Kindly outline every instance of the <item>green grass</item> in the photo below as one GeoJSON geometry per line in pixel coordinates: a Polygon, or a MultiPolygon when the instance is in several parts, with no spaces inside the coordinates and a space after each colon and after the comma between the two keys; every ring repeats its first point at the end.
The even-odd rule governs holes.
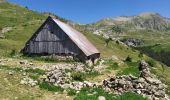
{"type": "Polygon", "coordinates": [[[71,75],[72,79],[76,81],[84,81],[85,79],[85,77],[83,73],[79,72],[72,72],[71,75]]]}
{"type": "Polygon", "coordinates": [[[125,93],[123,95],[115,97],[117,98],[113,100],[149,100],[146,98],[142,97],[142,96],[135,93],[129,92],[125,93]]]}
{"type": "Polygon", "coordinates": [[[21,67],[13,67],[5,65],[0,65],[0,69],[9,70],[10,71],[23,72],[31,73],[41,75],[45,74],[45,70],[39,69],[37,68],[33,69],[31,68],[23,70],[21,67]]]}
{"type": "Polygon", "coordinates": [[[170,68],[164,65],[161,65],[161,67],[152,68],[151,71],[153,73],[158,76],[159,79],[169,87],[166,89],[166,92],[169,96],[170,94],[170,68]]]}
{"type": "Polygon", "coordinates": [[[106,68],[110,70],[115,70],[119,68],[120,67],[117,62],[115,62],[111,59],[105,61],[105,65],[106,65],[110,66],[106,68]]]}
{"type": "Polygon", "coordinates": [[[39,86],[42,90],[43,89],[54,92],[63,92],[65,90],[59,86],[55,86],[51,84],[50,84],[47,82],[44,81],[40,83],[39,86]]]}
{"type": "Polygon", "coordinates": [[[147,63],[152,67],[156,67],[156,61],[152,59],[148,59],[150,60],[147,60],[147,63]]]}
{"type": "Polygon", "coordinates": [[[89,89],[91,88],[84,88],[80,91],[79,95],[78,93],[74,99],[75,100],[98,100],[99,95],[100,96],[104,96],[106,100],[147,100],[147,99],[135,93],[129,92],[123,94],[119,96],[118,96],[114,94],[105,92],[103,89],[97,88],[89,89]]]}
{"type": "MultiPolygon", "coordinates": [[[[98,76],[101,74],[97,71],[93,71],[85,72],[77,72],[71,71],[71,76],[74,81],[83,81],[87,79],[88,78],[93,78],[98,76]]],[[[66,69],[66,71],[67,71],[67,70],[66,69]]]]}
{"type": "Polygon", "coordinates": [[[24,70],[25,72],[34,73],[40,75],[44,75],[46,71],[38,68],[34,68],[36,69],[29,68],[29,69],[24,70]]]}
{"type": "Polygon", "coordinates": [[[19,72],[23,69],[22,68],[16,67],[12,67],[5,65],[0,65],[0,69],[8,70],[13,71],[19,72]]]}
{"type": "Polygon", "coordinates": [[[138,68],[138,62],[125,62],[127,63],[127,67],[123,68],[120,70],[119,71],[117,75],[129,75],[129,74],[133,75],[137,77],[140,75],[140,72],[138,68]]]}
{"type": "Polygon", "coordinates": [[[114,100],[115,96],[116,95],[106,93],[104,90],[97,88],[92,89],[88,88],[84,88],[82,89],[81,90],[79,94],[77,94],[77,96],[73,99],[76,100],[98,100],[99,95],[100,96],[104,96],[106,99],[107,100],[114,100]]]}
{"type": "Polygon", "coordinates": [[[67,93],[69,96],[73,96],[77,94],[76,93],[77,91],[73,89],[69,88],[68,90],[67,88],[67,93]]]}

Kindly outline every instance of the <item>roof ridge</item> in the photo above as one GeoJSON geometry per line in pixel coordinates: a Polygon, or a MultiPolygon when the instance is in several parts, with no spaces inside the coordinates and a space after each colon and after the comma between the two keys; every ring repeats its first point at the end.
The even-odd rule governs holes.
{"type": "Polygon", "coordinates": [[[65,23],[60,21],[60,20],[53,18],[49,16],[49,18],[50,18],[64,31],[75,44],[88,56],[93,55],[91,54],[99,53],[99,52],[95,46],[84,36],[85,35],[73,28],[69,25],[65,23]]]}

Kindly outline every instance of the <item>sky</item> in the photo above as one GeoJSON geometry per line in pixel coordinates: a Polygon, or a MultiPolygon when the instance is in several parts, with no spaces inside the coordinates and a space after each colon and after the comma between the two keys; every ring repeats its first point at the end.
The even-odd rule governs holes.
{"type": "Polygon", "coordinates": [[[44,12],[50,12],[55,14],[59,16],[73,21],[76,22],[84,24],[95,22],[104,18],[110,17],[125,16],[132,16],[137,15],[144,12],[152,12],[161,14],[162,16],[170,18],[170,0],[7,0],[13,3],[18,4],[24,7],[26,6],[30,9],[35,11],[44,12]]]}

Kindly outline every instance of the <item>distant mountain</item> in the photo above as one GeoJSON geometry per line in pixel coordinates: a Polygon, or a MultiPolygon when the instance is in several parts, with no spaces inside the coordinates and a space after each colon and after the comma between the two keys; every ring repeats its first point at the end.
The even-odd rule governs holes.
{"type": "Polygon", "coordinates": [[[82,29],[91,31],[94,34],[102,36],[105,38],[112,38],[112,40],[116,41],[120,41],[129,46],[133,47],[138,48],[138,50],[160,61],[170,66],[169,60],[170,58],[170,19],[162,16],[160,14],[156,13],[150,13],[146,12],[148,13],[142,13],[136,16],[123,16],[110,18],[106,18],[101,20],[97,22],[92,24],[82,25],[82,29]]]}
{"type": "Polygon", "coordinates": [[[103,26],[118,25],[126,29],[131,30],[156,30],[161,31],[170,30],[170,19],[164,17],[157,13],[142,13],[136,16],[123,16],[112,18],[106,18],[99,21],[95,23],[93,23],[97,26],[103,26]]]}

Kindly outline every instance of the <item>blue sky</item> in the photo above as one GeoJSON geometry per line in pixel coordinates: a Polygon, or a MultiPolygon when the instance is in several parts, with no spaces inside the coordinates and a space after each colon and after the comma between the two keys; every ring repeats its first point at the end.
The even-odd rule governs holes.
{"type": "Polygon", "coordinates": [[[51,12],[61,17],[71,20],[75,22],[84,23],[90,23],[95,22],[103,18],[109,17],[124,16],[131,16],[139,14],[143,12],[154,12],[159,13],[163,16],[168,17],[170,18],[170,0],[7,0],[9,1],[23,6],[27,6],[30,9],[41,12],[51,12]]]}

